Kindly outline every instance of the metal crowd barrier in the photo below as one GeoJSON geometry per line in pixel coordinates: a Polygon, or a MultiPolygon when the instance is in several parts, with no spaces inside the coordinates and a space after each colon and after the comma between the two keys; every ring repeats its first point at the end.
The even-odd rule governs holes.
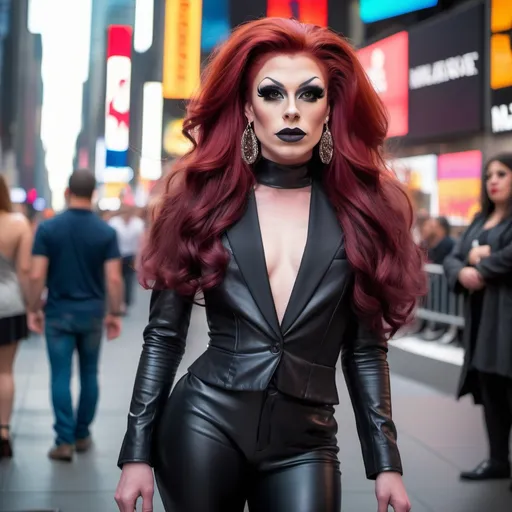
{"type": "Polygon", "coordinates": [[[456,340],[460,331],[464,326],[464,300],[463,296],[454,294],[449,288],[442,265],[429,264],[425,264],[425,270],[428,275],[429,288],[428,293],[419,306],[416,312],[417,323],[420,328],[422,337],[427,340],[437,340],[444,344],[451,343],[456,340]]]}
{"type": "Polygon", "coordinates": [[[463,317],[464,300],[462,295],[457,295],[450,291],[447,280],[442,265],[426,264],[425,269],[428,275],[429,281],[429,288],[428,293],[421,305],[416,312],[416,316],[421,319],[434,322],[461,328],[464,327],[464,315],[463,317]]]}

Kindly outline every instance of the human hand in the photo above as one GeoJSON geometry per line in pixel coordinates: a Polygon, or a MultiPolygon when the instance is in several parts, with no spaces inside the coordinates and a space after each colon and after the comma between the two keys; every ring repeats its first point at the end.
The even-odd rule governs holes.
{"type": "Polygon", "coordinates": [[[467,289],[471,291],[474,291],[483,289],[485,285],[485,282],[480,273],[475,269],[471,267],[464,267],[460,272],[458,278],[460,283],[467,289]]]}
{"type": "Polygon", "coordinates": [[[472,249],[469,254],[469,263],[472,265],[477,265],[481,259],[491,256],[491,247],[488,245],[484,245],[482,246],[477,246],[472,249]]]}
{"type": "Polygon", "coordinates": [[[392,506],[395,512],[409,512],[411,509],[411,505],[403,483],[402,476],[397,472],[382,472],[377,477],[375,487],[375,491],[378,503],[378,512],[388,512],[388,506],[392,506]]]}
{"type": "Polygon", "coordinates": [[[122,327],[122,322],[121,317],[108,314],[105,318],[104,322],[106,330],[107,338],[110,341],[115,339],[119,337],[121,333],[122,327]]]}
{"type": "Polygon", "coordinates": [[[42,310],[35,312],[27,312],[27,325],[29,330],[37,334],[42,334],[44,330],[44,322],[45,318],[42,310]]]}
{"type": "Polygon", "coordinates": [[[139,462],[127,463],[123,465],[122,473],[115,494],[115,500],[119,508],[119,512],[134,512],[136,509],[136,504],[139,497],[142,497],[143,502],[142,507],[142,512],[153,512],[154,479],[152,469],[148,464],[139,462]]]}

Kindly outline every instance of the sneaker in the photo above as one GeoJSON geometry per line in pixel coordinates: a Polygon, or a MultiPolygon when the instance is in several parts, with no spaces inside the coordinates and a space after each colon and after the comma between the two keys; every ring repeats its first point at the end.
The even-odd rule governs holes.
{"type": "Polygon", "coordinates": [[[75,448],[77,453],[82,453],[86,452],[91,448],[92,444],[92,439],[89,435],[89,437],[82,439],[77,439],[76,441],[75,448]]]}
{"type": "Polygon", "coordinates": [[[69,444],[62,444],[52,448],[48,453],[48,457],[53,460],[69,462],[72,462],[73,458],[73,446],[69,444]]]}

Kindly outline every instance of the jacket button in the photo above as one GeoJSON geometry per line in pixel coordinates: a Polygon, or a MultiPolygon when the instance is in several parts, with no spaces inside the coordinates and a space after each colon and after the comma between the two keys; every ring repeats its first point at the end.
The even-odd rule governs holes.
{"type": "Polygon", "coordinates": [[[271,351],[272,353],[276,354],[280,352],[280,346],[278,344],[274,344],[273,346],[272,344],[271,351]]]}

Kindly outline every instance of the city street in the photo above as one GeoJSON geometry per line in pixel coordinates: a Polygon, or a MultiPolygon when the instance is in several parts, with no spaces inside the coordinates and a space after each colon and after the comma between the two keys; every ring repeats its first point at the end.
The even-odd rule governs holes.
{"type": "MultiPolygon", "coordinates": [[[[124,430],[133,380],[141,346],[141,334],[147,315],[148,293],[140,291],[135,309],[125,321],[122,338],[104,345],[101,369],[101,402],[93,430],[95,445],[91,452],[77,457],[72,464],[51,462],[46,455],[53,437],[48,387],[48,367],[43,340],[35,338],[22,344],[16,367],[17,389],[15,417],[12,424],[15,455],[13,460],[0,462],[0,512],[12,512],[58,510],[62,512],[115,512],[117,508],[113,496],[120,473],[115,464],[124,430]]],[[[457,403],[452,397],[393,373],[394,416],[399,430],[399,439],[405,471],[405,481],[412,500],[414,512],[510,512],[512,508],[512,494],[507,481],[470,484],[459,482],[459,470],[471,468],[486,456],[486,447],[480,412],[468,399],[457,403]]],[[[337,410],[339,429],[340,456],[343,470],[343,512],[376,512],[373,484],[365,479],[353,416],[341,374],[339,372],[340,405],[337,410]]],[[[189,334],[188,350],[180,372],[206,347],[206,331],[203,311],[199,309],[194,313],[189,334]]],[[[163,512],[162,504],[155,498],[155,512],[163,512]]],[[[393,370],[393,350],[389,359],[393,370]]]]}

